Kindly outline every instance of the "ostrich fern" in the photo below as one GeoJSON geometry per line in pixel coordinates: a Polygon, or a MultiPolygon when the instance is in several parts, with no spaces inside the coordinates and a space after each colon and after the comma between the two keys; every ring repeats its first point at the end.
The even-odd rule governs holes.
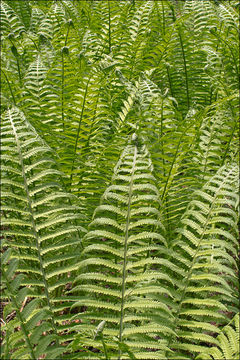
{"type": "Polygon", "coordinates": [[[203,0],[196,1],[150,0],[55,1],[3,0],[1,4],[1,93],[2,114],[1,129],[1,266],[2,282],[1,291],[2,359],[109,359],[214,360],[239,358],[239,292],[238,194],[237,190],[239,170],[237,163],[238,145],[239,54],[238,49],[238,2],[203,0]]]}
{"type": "MultiPolygon", "coordinates": [[[[171,329],[173,319],[168,306],[168,299],[173,297],[166,285],[172,281],[159,268],[164,265],[170,268],[171,264],[166,260],[156,256],[162,247],[167,246],[164,236],[164,228],[161,222],[159,208],[160,204],[158,190],[154,184],[155,180],[151,173],[152,167],[151,161],[145,147],[136,144],[129,145],[125,148],[115,169],[112,182],[103,195],[103,199],[95,211],[95,217],[84,240],[83,260],[79,264],[82,273],[75,279],[78,284],[73,288],[73,292],[95,294],[92,299],[87,300],[84,296],[81,301],[77,301],[74,306],[86,305],[89,309],[81,316],[88,324],[79,326],[79,332],[87,332],[96,327],[93,321],[104,319],[107,323],[104,329],[104,335],[110,338],[109,347],[111,343],[111,336],[118,336],[120,341],[131,347],[136,358],[161,358],[165,344],[160,341],[154,343],[154,335],[161,334],[165,337],[164,333],[173,333],[171,329]],[[150,347],[155,350],[154,354],[149,354],[145,349],[150,347]],[[104,309],[104,315],[98,313],[98,309],[104,309]],[[163,284],[160,283],[160,278],[164,280],[163,284]]],[[[99,347],[97,343],[90,339],[86,340],[86,344],[99,347]]],[[[115,357],[114,352],[111,356],[115,357]]],[[[119,356],[121,359],[121,350],[119,356]]]]}

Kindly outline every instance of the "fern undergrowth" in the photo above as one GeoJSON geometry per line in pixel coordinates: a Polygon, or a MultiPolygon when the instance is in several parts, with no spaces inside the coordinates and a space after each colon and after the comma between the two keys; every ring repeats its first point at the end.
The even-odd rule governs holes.
{"type": "Polygon", "coordinates": [[[1,5],[1,271],[1,359],[85,359],[235,360],[239,359],[239,249],[238,233],[239,211],[238,186],[239,168],[238,160],[239,50],[238,1],[204,0],[194,1],[154,0],[72,0],[47,1],[21,0],[2,0],[1,5]]]}

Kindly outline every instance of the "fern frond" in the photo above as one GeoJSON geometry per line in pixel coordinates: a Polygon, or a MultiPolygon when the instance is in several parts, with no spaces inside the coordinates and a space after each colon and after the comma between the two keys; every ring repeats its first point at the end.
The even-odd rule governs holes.
{"type": "MultiPolygon", "coordinates": [[[[39,137],[19,109],[15,108],[8,111],[3,122],[12,127],[12,134],[5,136],[6,143],[17,153],[19,161],[17,165],[9,158],[4,159],[4,163],[8,165],[3,176],[11,180],[3,182],[3,191],[6,190],[3,199],[3,205],[11,211],[11,217],[6,216],[3,225],[7,228],[3,232],[7,239],[7,246],[12,249],[11,257],[19,259],[18,271],[27,274],[31,291],[31,297],[41,297],[50,312],[51,328],[55,334],[54,338],[45,339],[43,344],[36,349],[36,358],[41,353],[48,352],[48,346],[54,339],[58,341],[58,333],[56,323],[56,305],[52,300],[59,290],[63,288],[68,282],[67,274],[78,267],[75,252],[80,247],[79,229],[75,222],[79,222],[79,214],[75,214],[77,208],[71,204],[73,198],[63,191],[61,191],[61,184],[55,183],[54,188],[60,190],[59,192],[53,190],[51,184],[55,177],[61,175],[54,166],[53,160],[41,162],[38,155],[45,153],[51,154],[50,150],[39,137]],[[15,166],[20,171],[16,174],[8,171],[15,166]],[[60,249],[65,248],[65,255],[62,256],[60,249]],[[53,287],[60,279],[65,281],[53,287]],[[40,284],[35,282],[41,278],[40,284]],[[18,194],[24,193],[24,197],[18,194]],[[15,212],[15,208],[21,210],[15,212]],[[46,163],[49,168],[46,170],[46,163]]],[[[25,312],[31,313],[36,306],[32,302],[33,308],[27,306],[25,312]]]]}
{"type": "Polygon", "coordinates": [[[236,360],[239,356],[239,318],[239,313],[234,316],[234,317],[229,324],[222,328],[220,333],[216,339],[218,342],[217,347],[212,347],[208,348],[208,351],[205,350],[198,355],[196,359],[209,359],[213,360],[222,359],[232,359],[236,360]]]}
{"type": "Polygon", "coordinates": [[[17,36],[20,36],[20,32],[24,31],[24,27],[21,22],[17,14],[8,4],[3,1],[1,3],[1,29],[3,36],[7,36],[11,33],[12,33],[17,36]]]}
{"type": "MultiPolygon", "coordinates": [[[[236,280],[237,265],[235,264],[234,270],[231,274],[227,271],[225,276],[225,266],[233,266],[231,264],[238,251],[238,245],[236,241],[236,220],[234,213],[234,209],[238,201],[236,197],[235,189],[238,171],[237,166],[232,165],[227,168],[223,166],[208,182],[201,191],[196,191],[195,197],[198,197],[198,202],[190,203],[185,215],[182,219],[182,227],[179,229],[180,235],[173,246],[173,250],[186,259],[185,263],[187,274],[182,280],[183,282],[178,291],[179,305],[177,312],[178,322],[178,326],[184,321],[184,335],[183,337],[179,326],[179,337],[182,345],[174,343],[174,347],[184,350],[188,348],[197,352],[203,351],[196,345],[203,335],[196,328],[193,335],[191,327],[187,333],[187,319],[201,323],[206,322],[206,329],[211,320],[217,323],[221,320],[227,322],[226,312],[230,310],[236,313],[237,305],[237,301],[235,287],[238,286],[236,280]],[[235,221],[227,222],[221,221],[222,217],[218,214],[224,215],[225,208],[227,208],[227,217],[232,216],[235,221]],[[201,202],[204,206],[198,206],[201,202]],[[193,346],[189,344],[190,339],[193,346]]],[[[212,343],[211,337],[206,337],[205,341],[212,343]]]]}
{"type": "MultiPolygon", "coordinates": [[[[108,187],[102,199],[103,203],[95,210],[95,218],[91,224],[91,228],[97,227],[97,230],[91,230],[84,238],[85,247],[83,253],[86,259],[79,262],[83,272],[76,279],[76,285],[72,291],[81,294],[87,293],[92,297],[75,302],[74,307],[83,305],[87,306],[88,310],[84,319],[94,320],[98,309],[102,309],[104,318],[107,319],[111,313],[117,323],[114,334],[119,336],[120,341],[133,341],[134,337],[147,334],[148,342],[156,334],[173,333],[171,328],[156,323],[140,320],[145,316],[151,315],[153,309],[168,321],[172,314],[167,305],[150,297],[151,293],[160,294],[172,297],[171,292],[165,288],[164,284],[158,284],[158,278],[165,278],[161,271],[157,270],[151,272],[144,270],[147,268],[151,269],[154,264],[164,264],[170,266],[165,260],[157,257],[152,258],[150,254],[158,249],[159,240],[165,243],[164,237],[160,234],[164,229],[159,218],[159,212],[157,208],[159,194],[154,183],[154,177],[147,176],[151,173],[151,162],[145,146],[128,145],[123,152],[116,167],[112,185],[108,187]],[[157,204],[149,206],[149,194],[155,194],[157,204]],[[131,320],[133,314],[135,321],[141,322],[135,327],[131,320]],[[148,212],[149,219],[143,219],[144,213],[143,209],[148,212]],[[92,294],[97,293],[95,300],[92,294]],[[158,228],[158,233],[152,230],[158,228]],[[127,320],[128,328],[124,325],[127,320]],[[121,179],[117,178],[121,173],[121,179]],[[119,211],[115,210],[118,205],[119,211]],[[87,266],[88,272],[84,271],[87,266]],[[130,275],[135,273],[135,277],[130,275]],[[136,211],[139,207],[140,211],[136,211]]],[[[109,327],[107,322],[104,329],[106,336],[113,334],[109,327]]],[[[147,348],[147,344],[144,339],[141,349],[147,348]]],[[[142,351],[137,345],[135,355],[142,351]]],[[[85,324],[78,328],[84,332],[85,324]]]]}
{"type": "MultiPolygon", "coordinates": [[[[28,288],[20,288],[23,282],[23,274],[14,275],[18,267],[18,260],[14,259],[10,260],[11,252],[9,248],[2,256],[2,270],[3,286],[6,288],[4,292],[10,302],[4,309],[4,318],[7,322],[4,322],[3,331],[7,333],[12,332],[8,340],[3,342],[3,354],[7,359],[10,355],[19,358],[23,358],[29,355],[31,359],[36,359],[40,356],[46,353],[46,347],[43,346],[46,342],[46,336],[44,335],[44,331],[52,331],[51,318],[51,314],[48,307],[39,307],[40,304],[39,299],[32,299],[32,295],[28,288]],[[17,312],[16,313],[17,320],[7,320],[8,316],[13,311],[17,312]],[[37,333],[35,327],[40,321],[41,325],[37,333]],[[13,331],[20,327],[17,333],[13,331]]],[[[56,340],[56,336],[48,334],[49,343],[56,340]]]]}

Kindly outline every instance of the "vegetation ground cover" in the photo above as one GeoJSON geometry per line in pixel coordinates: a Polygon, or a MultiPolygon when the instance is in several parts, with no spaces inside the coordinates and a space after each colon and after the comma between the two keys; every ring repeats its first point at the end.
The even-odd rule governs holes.
{"type": "Polygon", "coordinates": [[[110,0],[37,0],[3,0],[1,4],[1,175],[1,321],[2,359],[88,359],[239,360],[239,281],[238,200],[239,34],[239,2],[214,0],[110,0]]]}

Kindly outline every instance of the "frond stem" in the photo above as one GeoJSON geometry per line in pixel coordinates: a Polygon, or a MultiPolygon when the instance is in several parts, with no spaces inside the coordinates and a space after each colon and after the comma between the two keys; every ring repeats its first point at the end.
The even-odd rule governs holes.
{"type": "Polygon", "coordinates": [[[165,183],[165,184],[161,198],[161,200],[163,200],[165,195],[168,184],[172,170],[175,163],[175,159],[176,160],[179,148],[183,135],[184,135],[182,131],[182,133],[180,137],[177,145],[177,149],[176,149],[172,163],[169,171],[167,179],[165,183]]]}
{"type": "Polygon", "coordinates": [[[70,28],[70,24],[69,22],[67,32],[65,40],[64,46],[67,46],[67,42],[70,28]]]}
{"type": "Polygon", "coordinates": [[[15,106],[16,104],[15,97],[14,96],[11,85],[9,81],[7,76],[3,70],[1,68],[1,70],[3,73],[6,79],[10,92],[13,99],[13,102],[15,106]]]}
{"type": "Polygon", "coordinates": [[[229,150],[230,145],[234,135],[235,131],[237,127],[237,122],[236,120],[230,136],[225,150],[222,161],[221,166],[223,166],[225,160],[229,150]]]}
{"type": "Polygon", "coordinates": [[[188,81],[188,77],[186,61],[185,50],[184,51],[183,41],[180,29],[178,31],[180,42],[183,57],[184,69],[185,75],[186,89],[187,97],[187,101],[188,111],[190,106],[189,90],[188,81]]]}
{"type": "MultiPolygon", "coordinates": [[[[128,236],[129,226],[131,214],[131,204],[133,189],[133,178],[135,170],[136,161],[137,155],[137,148],[136,145],[134,149],[133,166],[132,164],[131,178],[129,186],[129,191],[128,204],[127,215],[125,231],[124,250],[123,274],[122,277],[122,286],[121,307],[120,323],[119,334],[119,341],[122,342],[123,324],[124,313],[125,293],[125,284],[127,272],[126,270],[127,260],[127,254],[128,236]]],[[[119,348],[119,355],[118,360],[122,359],[121,358],[121,351],[119,348]]]]}
{"type": "Polygon", "coordinates": [[[64,55],[62,51],[62,64],[61,81],[61,111],[62,125],[63,129],[61,130],[64,132],[65,125],[64,122],[64,74],[65,70],[64,65],[64,55]]]}
{"type": "Polygon", "coordinates": [[[108,0],[108,41],[109,48],[108,50],[110,55],[111,51],[111,14],[110,1],[108,0]]]}
{"type": "Polygon", "coordinates": [[[79,137],[81,126],[83,115],[85,107],[85,105],[88,89],[89,84],[91,77],[89,76],[86,86],[84,95],[82,108],[80,117],[79,122],[76,138],[74,148],[73,159],[71,169],[71,173],[70,180],[72,181],[74,165],[75,164],[76,154],[77,145],[79,137]]]}

